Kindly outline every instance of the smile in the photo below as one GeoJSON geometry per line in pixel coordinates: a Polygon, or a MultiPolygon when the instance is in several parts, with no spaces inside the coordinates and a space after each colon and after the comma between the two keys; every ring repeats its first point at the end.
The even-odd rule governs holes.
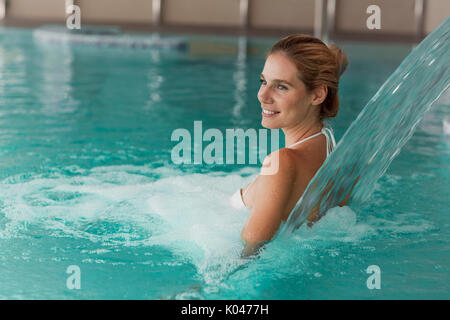
{"type": "Polygon", "coordinates": [[[262,111],[262,115],[266,117],[271,117],[276,115],[280,113],[281,112],[266,110],[268,109],[263,109],[262,111]]]}

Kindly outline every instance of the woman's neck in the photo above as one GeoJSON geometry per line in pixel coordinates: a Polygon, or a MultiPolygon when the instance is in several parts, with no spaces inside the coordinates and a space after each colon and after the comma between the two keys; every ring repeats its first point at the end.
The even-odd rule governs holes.
{"type": "Polygon", "coordinates": [[[300,123],[293,127],[287,128],[282,128],[285,135],[285,146],[291,145],[301,140],[319,132],[323,128],[323,124],[321,123],[300,123]]]}

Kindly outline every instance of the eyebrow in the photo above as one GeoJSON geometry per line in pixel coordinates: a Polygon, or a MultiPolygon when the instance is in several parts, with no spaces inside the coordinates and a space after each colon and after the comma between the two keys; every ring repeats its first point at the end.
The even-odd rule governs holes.
{"type": "MultiPolygon", "coordinates": [[[[294,87],[294,85],[287,81],[282,79],[274,79],[273,82],[278,83],[285,83],[293,87],[294,87]]],[[[263,73],[262,75],[262,72],[260,76],[264,78],[263,73]]]]}

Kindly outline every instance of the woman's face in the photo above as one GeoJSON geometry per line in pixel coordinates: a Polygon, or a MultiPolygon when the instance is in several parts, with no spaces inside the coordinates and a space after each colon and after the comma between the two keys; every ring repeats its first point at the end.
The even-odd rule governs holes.
{"type": "Polygon", "coordinates": [[[281,53],[274,53],[267,57],[261,77],[261,86],[257,96],[261,104],[262,112],[262,126],[270,129],[289,128],[297,125],[306,119],[311,120],[317,115],[312,114],[313,109],[319,107],[311,105],[312,96],[308,92],[305,85],[298,77],[298,73],[296,65],[288,58],[281,53]]]}

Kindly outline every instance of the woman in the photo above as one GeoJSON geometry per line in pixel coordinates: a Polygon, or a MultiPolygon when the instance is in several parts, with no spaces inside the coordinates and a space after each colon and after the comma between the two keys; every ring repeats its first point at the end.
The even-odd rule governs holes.
{"type": "MultiPolygon", "coordinates": [[[[298,34],[286,37],[277,42],[268,53],[261,77],[261,85],[258,95],[262,110],[262,126],[271,129],[282,129],[285,135],[285,143],[286,147],[270,154],[264,162],[261,174],[250,184],[233,195],[232,204],[236,207],[246,207],[252,210],[241,235],[246,244],[243,256],[254,253],[263,243],[269,241],[276,233],[282,221],[286,221],[289,214],[305,190],[308,184],[331,151],[335,144],[332,130],[323,126],[323,119],[337,116],[339,104],[338,91],[339,78],[346,68],[348,61],[344,52],[334,45],[327,46],[320,40],[311,36],[298,34]],[[264,173],[264,166],[268,163],[277,170],[264,173]]],[[[311,214],[308,219],[311,223],[318,219],[311,214]]]]}

